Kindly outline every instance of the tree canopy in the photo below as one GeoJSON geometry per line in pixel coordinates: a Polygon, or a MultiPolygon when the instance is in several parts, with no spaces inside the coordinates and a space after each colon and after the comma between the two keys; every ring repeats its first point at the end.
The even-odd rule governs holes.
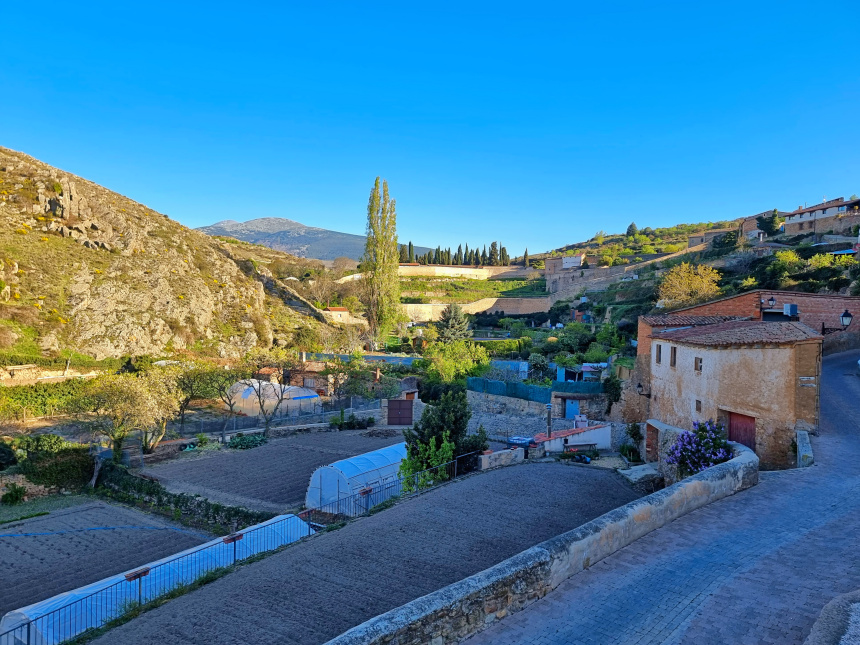
{"type": "Polygon", "coordinates": [[[380,178],[377,177],[370,194],[367,211],[367,239],[362,264],[365,283],[365,301],[369,326],[372,338],[377,342],[386,336],[396,324],[400,314],[400,286],[398,272],[400,253],[397,240],[396,223],[396,200],[390,199],[387,181],[382,181],[380,191],[380,178]]]}
{"type": "Polygon", "coordinates": [[[470,338],[469,327],[469,321],[459,304],[453,303],[447,306],[441,313],[440,320],[435,324],[438,331],[438,339],[443,342],[449,342],[459,340],[464,340],[470,338]]]}
{"type": "Polygon", "coordinates": [[[721,291],[718,285],[720,273],[708,265],[695,265],[685,262],[666,272],[658,289],[658,300],[663,302],[665,306],[673,307],[700,302],[717,297],[721,291]]]}

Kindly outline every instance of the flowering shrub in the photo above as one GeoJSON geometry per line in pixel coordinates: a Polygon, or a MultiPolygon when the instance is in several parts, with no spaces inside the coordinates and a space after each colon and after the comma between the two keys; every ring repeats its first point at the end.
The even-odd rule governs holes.
{"type": "Polygon", "coordinates": [[[695,422],[693,432],[684,431],[666,453],[666,463],[677,466],[679,478],[684,478],[702,471],[717,464],[727,461],[732,457],[732,452],[727,442],[722,424],[711,419],[704,423],[695,422]]]}

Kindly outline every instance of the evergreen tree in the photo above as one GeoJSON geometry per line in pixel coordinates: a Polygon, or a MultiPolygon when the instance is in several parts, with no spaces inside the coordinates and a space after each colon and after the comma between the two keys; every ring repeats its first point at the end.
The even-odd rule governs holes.
{"type": "Polygon", "coordinates": [[[500,251],[500,264],[503,266],[507,266],[511,263],[506,248],[503,246],[501,246],[500,251]]]}
{"type": "Polygon", "coordinates": [[[770,215],[757,217],[757,228],[765,232],[769,236],[775,235],[779,233],[781,221],[778,210],[774,209],[770,215]]]}
{"type": "Polygon", "coordinates": [[[409,263],[414,263],[415,259],[413,243],[410,241],[408,244],[408,252],[407,259],[409,263]]]}
{"type": "Polygon", "coordinates": [[[481,256],[480,252],[476,249],[474,252],[474,259],[473,263],[476,267],[481,265],[481,256]]]}
{"type": "Polygon", "coordinates": [[[473,263],[471,257],[472,259],[471,253],[469,249],[468,244],[465,244],[464,251],[463,260],[463,264],[471,264],[473,263]]]}
{"type": "Polygon", "coordinates": [[[455,256],[454,263],[457,265],[462,265],[463,263],[463,252],[462,245],[459,245],[455,256]]]}
{"type": "Polygon", "coordinates": [[[486,245],[484,245],[483,249],[480,256],[481,264],[482,265],[486,266],[488,263],[488,257],[486,245]]]}
{"type": "Polygon", "coordinates": [[[406,245],[401,245],[400,247],[399,260],[400,263],[404,263],[408,262],[408,253],[406,245]]]}
{"type": "Polygon", "coordinates": [[[366,286],[364,296],[370,333],[372,338],[377,342],[384,338],[395,325],[400,315],[400,284],[398,274],[398,262],[399,258],[396,227],[396,201],[389,198],[388,183],[383,180],[380,192],[380,178],[377,177],[369,198],[367,213],[367,229],[365,253],[362,259],[362,266],[366,286]]]}
{"type": "Polygon", "coordinates": [[[500,257],[499,259],[498,243],[494,241],[491,243],[490,248],[488,259],[490,265],[495,266],[499,265],[500,257]]]}
{"type": "Polygon", "coordinates": [[[441,252],[441,248],[437,246],[433,258],[433,263],[437,265],[441,264],[442,263],[441,252]]]}
{"type": "Polygon", "coordinates": [[[526,248],[524,252],[523,259],[523,263],[524,267],[528,268],[529,266],[529,256],[527,248],[526,248]]]}
{"type": "Polygon", "coordinates": [[[458,304],[449,304],[442,312],[439,320],[436,324],[439,342],[450,342],[469,339],[471,336],[469,332],[469,321],[462,309],[458,304]]]}
{"type": "Polygon", "coordinates": [[[631,224],[627,227],[626,234],[628,237],[632,237],[638,234],[638,229],[635,223],[631,221],[631,224]]]}

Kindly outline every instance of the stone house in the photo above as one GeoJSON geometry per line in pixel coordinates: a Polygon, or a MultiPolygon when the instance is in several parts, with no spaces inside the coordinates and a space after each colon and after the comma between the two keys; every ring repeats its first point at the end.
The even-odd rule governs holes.
{"type": "MultiPolygon", "coordinates": [[[[303,387],[313,390],[320,396],[333,396],[333,376],[321,373],[325,370],[325,363],[321,361],[310,361],[304,360],[298,368],[285,370],[285,385],[303,387]]],[[[281,369],[274,367],[262,367],[251,376],[255,379],[275,383],[279,383],[281,379],[281,369]]]]}
{"type": "Polygon", "coordinates": [[[544,260],[546,273],[558,273],[565,270],[574,270],[583,268],[586,261],[586,253],[579,253],[572,255],[568,255],[557,257],[549,257],[544,260]]]}
{"type": "Polygon", "coordinates": [[[764,466],[782,467],[793,463],[792,443],[796,429],[817,428],[819,417],[819,385],[821,370],[822,336],[800,322],[736,321],[667,329],[651,333],[650,373],[650,417],[683,428],[692,428],[693,422],[714,419],[724,422],[730,440],[739,442],[755,450],[764,466]]]}
{"type": "MultiPolygon", "coordinates": [[[[670,316],[729,316],[768,321],[786,321],[795,320],[805,324],[823,335],[827,332],[824,347],[825,354],[860,346],[860,298],[845,295],[819,294],[777,290],[763,290],[759,289],[676,310],[670,316]],[[847,310],[854,317],[847,329],[841,330],[840,315],[847,310]]],[[[643,338],[640,333],[640,345],[643,338]]]]}
{"type": "Polygon", "coordinates": [[[848,199],[840,197],[808,207],[798,209],[788,214],[785,221],[784,230],[786,234],[794,235],[811,232],[821,234],[831,231],[838,232],[844,231],[860,223],[860,199],[848,199]]]}
{"type": "Polygon", "coordinates": [[[735,231],[736,229],[727,228],[727,229],[710,230],[694,235],[688,236],[688,248],[689,248],[703,244],[710,246],[713,244],[714,240],[728,233],[735,231]]]}

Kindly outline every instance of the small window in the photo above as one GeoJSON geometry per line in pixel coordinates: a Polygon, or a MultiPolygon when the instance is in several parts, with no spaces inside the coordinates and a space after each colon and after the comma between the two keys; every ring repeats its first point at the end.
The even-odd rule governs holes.
{"type": "Polygon", "coordinates": [[[695,357],[694,362],[694,369],[699,372],[703,371],[702,370],[702,358],[698,357],[695,357]]]}
{"type": "Polygon", "coordinates": [[[676,364],[676,349],[678,349],[674,346],[670,348],[670,366],[675,368],[676,364]]]}
{"type": "Polygon", "coordinates": [[[656,364],[660,364],[661,363],[662,351],[662,347],[660,344],[656,344],[655,357],[656,364]]]}
{"type": "Polygon", "coordinates": [[[695,408],[696,412],[701,412],[702,410],[702,404],[700,400],[695,400],[695,408]]]}
{"type": "Polygon", "coordinates": [[[314,378],[304,377],[303,380],[303,386],[306,388],[314,388],[315,386],[315,380],[314,378]]]}

